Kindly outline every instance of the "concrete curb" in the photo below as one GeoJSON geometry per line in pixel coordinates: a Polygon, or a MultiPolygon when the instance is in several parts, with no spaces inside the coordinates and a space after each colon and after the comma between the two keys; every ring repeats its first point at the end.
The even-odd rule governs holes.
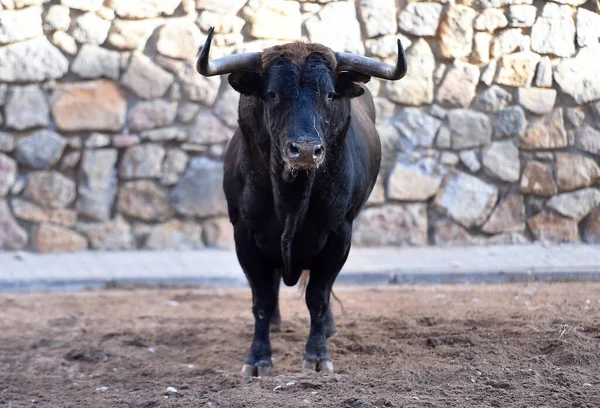
{"type": "MultiPolygon", "coordinates": [[[[338,277],[337,284],[362,285],[389,284],[450,283],[481,283],[582,280],[600,280],[600,245],[563,245],[546,247],[541,245],[437,248],[433,247],[389,248],[356,248],[352,250],[345,268],[338,277]]],[[[63,254],[0,253],[0,291],[7,292],[51,290],[76,290],[119,285],[245,287],[247,283],[233,250],[204,249],[196,251],[147,252],[143,251],[121,252],[82,252],[63,254]]]]}

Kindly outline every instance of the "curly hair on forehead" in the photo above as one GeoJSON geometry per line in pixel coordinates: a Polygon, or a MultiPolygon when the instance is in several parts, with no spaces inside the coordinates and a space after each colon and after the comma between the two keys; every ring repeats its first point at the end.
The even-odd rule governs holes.
{"type": "Polygon", "coordinates": [[[323,56],[327,61],[334,72],[338,64],[334,52],[328,47],[321,44],[298,42],[296,42],[285,44],[264,49],[261,55],[263,73],[277,63],[280,57],[284,57],[297,66],[302,69],[307,58],[311,55],[317,54],[323,56]]]}

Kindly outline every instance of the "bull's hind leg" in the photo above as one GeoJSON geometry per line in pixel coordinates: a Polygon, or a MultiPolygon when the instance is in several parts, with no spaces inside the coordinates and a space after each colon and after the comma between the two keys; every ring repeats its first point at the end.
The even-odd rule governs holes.
{"type": "Polygon", "coordinates": [[[270,323],[270,333],[279,333],[281,330],[281,317],[279,307],[279,291],[281,283],[281,269],[275,269],[274,272],[275,275],[274,280],[275,288],[274,288],[276,295],[276,302],[275,309],[271,318],[270,323]]]}
{"type": "Polygon", "coordinates": [[[330,304],[331,287],[347,259],[350,248],[351,224],[346,224],[329,237],[327,244],[311,269],[311,276],[306,291],[306,301],[311,317],[311,324],[309,336],[306,345],[302,368],[317,371],[333,372],[333,363],[328,353],[327,343],[326,339],[336,331],[330,304]]]}
{"type": "Polygon", "coordinates": [[[246,231],[236,231],[236,250],[238,258],[251,287],[253,302],[252,310],[255,322],[253,339],[246,362],[241,370],[245,377],[257,376],[261,377],[270,375],[272,371],[272,350],[269,336],[271,323],[277,307],[279,277],[274,270],[264,258],[252,239],[246,231]]]}

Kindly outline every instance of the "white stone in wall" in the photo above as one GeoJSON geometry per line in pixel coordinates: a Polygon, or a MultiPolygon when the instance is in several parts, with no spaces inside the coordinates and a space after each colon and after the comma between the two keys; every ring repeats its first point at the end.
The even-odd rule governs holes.
{"type": "Polygon", "coordinates": [[[215,27],[215,34],[222,34],[237,33],[241,31],[246,22],[242,18],[232,15],[222,14],[208,10],[201,12],[201,13],[198,19],[197,24],[203,31],[207,32],[211,27],[215,27]]]}
{"type": "Polygon", "coordinates": [[[509,7],[508,12],[508,26],[511,27],[521,27],[519,28],[532,27],[535,22],[537,15],[537,8],[532,5],[515,5],[509,7]]]}
{"type": "Polygon", "coordinates": [[[522,34],[521,29],[517,28],[513,28],[504,30],[493,39],[491,47],[491,57],[496,59],[504,55],[513,53],[517,50],[522,51],[530,51],[530,37],[522,34]]]}
{"type": "Polygon", "coordinates": [[[7,44],[39,36],[43,34],[42,26],[41,13],[41,7],[30,7],[20,10],[10,10],[0,12],[0,44],[7,44]]]}
{"type": "Polygon", "coordinates": [[[443,57],[448,58],[465,59],[471,54],[473,37],[473,21],[476,16],[476,12],[471,8],[461,5],[451,5],[447,13],[442,19],[439,31],[440,39],[439,43],[441,52],[443,57]]]}
{"type": "Polygon", "coordinates": [[[112,0],[113,5],[116,15],[122,18],[129,19],[137,19],[154,18],[163,15],[169,16],[172,15],[181,2],[181,0],[112,0]]]}
{"type": "Polygon", "coordinates": [[[470,58],[472,63],[479,64],[485,64],[489,62],[490,56],[490,51],[491,41],[493,37],[490,33],[484,32],[477,32],[474,36],[473,50],[470,58]]]}
{"type": "Polygon", "coordinates": [[[479,80],[480,73],[478,68],[471,64],[455,60],[452,66],[450,66],[443,81],[438,90],[436,97],[436,101],[443,106],[456,107],[468,107],[475,96],[477,84],[479,80]]]}
{"type": "Polygon", "coordinates": [[[383,58],[396,58],[398,53],[397,40],[399,39],[404,49],[408,49],[412,44],[412,41],[407,37],[401,34],[393,34],[365,40],[365,48],[368,55],[383,58]]]}
{"type": "Polygon", "coordinates": [[[538,115],[543,115],[549,113],[553,110],[556,101],[557,93],[555,89],[533,88],[519,88],[518,93],[519,104],[527,110],[538,115]]]}
{"type": "Polygon", "coordinates": [[[52,35],[51,40],[53,44],[66,54],[72,56],[76,54],[78,49],[77,44],[75,40],[72,36],[67,33],[63,31],[55,31],[52,35]]]}
{"type": "Polygon", "coordinates": [[[59,30],[66,31],[69,29],[71,20],[70,17],[70,10],[69,8],[59,4],[55,4],[49,7],[44,18],[44,28],[48,30],[59,30]]]}
{"type": "Polygon", "coordinates": [[[41,81],[49,79],[56,79],[62,77],[68,70],[69,62],[56,47],[54,47],[45,37],[40,37],[2,47],[0,47],[0,81],[9,82],[30,82],[41,81]]]}
{"type": "Polygon", "coordinates": [[[335,2],[330,3],[323,7],[320,12],[311,17],[305,22],[305,26],[311,41],[323,44],[329,47],[335,51],[343,51],[361,54],[364,54],[364,46],[361,37],[361,30],[360,25],[357,19],[356,10],[353,3],[347,2],[335,2]]]}
{"type": "Polygon", "coordinates": [[[542,11],[542,15],[538,18],[532,28],[531,34],[532,46],[532,50],[541,54],[551,54],[562,57],[569,57],[575,53],[575,40],[576,30],[575,23],[572,16],[573,12],[572,7],[549,2],[544,7],[542,11]]]}
{"type": "Polygon", "coordinates": [[[12,87],[9,92],[7,102],[4,111],[6,118],[5,126],[12,129],[21,130],[43,126],[45,127],[50,124],[49,115],[49,106],[43,91],[36,85],[27,85],[29,86],[12,87]]]}
{"type": "Polygon", "coordinates": [[[156,47],[158,52],[168,57],[179,59],[190,60],[194,58],[203,42],[204,37],[197,25],[190,21],[178,19],[177,21],[168,22],[159,29],[156,47]]]}
{"type": "Polygon", "coordinates": [[[196,8],[200,10],[208,10],[222,14],[232,15],[236,15],[241,8],[247,3],[247,0],[196,0],[196,8]]]}
{"type": "Polygon", "coordinates": [[[120,53],[94,45],[88,44],[84,44],[71,65],[71,71],[78,75],[79,77],[88,79],[95,78],[104,77],[117,80],[120,74],[120,53]]]}
{"type": "Polygon", "coordinates": [[[600,37],[600,14],[588,10],[580,7],[577,12],[577,42],[580,47],[583,47],[598,44],[600,37]]]}
{"type": "Polygon", "coordinates": [[[111,26],[111,22],[103,19],[93,12],[89,12],[82,15],[76,19],[72,32],[73,37],[80,43],[86,43],[100,45],[104,43],[108,35],[109,30],[111,26]]]}
{"type": "Polygon", "coordinates": [[[552,64],[548,56],[544,56],[540,61],[537,67],[535,81],[536,86],[542,88],[551,88],[553,84],[553,71],[552,64]]]}
{"type": "Polygon", "coordinates": [[[136,20],[127,20],[115,19],[112,23],[108,36],[108,43],[117,48],[129,50],[139,49],[143,49],[148,39],[156,28],[165,23],[164,20],[160,19],[136,20]]]}
{"type": "Polygon", "coordinates": [[[173,82],[174,78],[172,74],[166,71],[156,64],[148,57],[140,52],[132,54],[129,66],[122,79],[122,83],[136,95],[141,98],[146,99],[153,99],[162,97],[173,82]]]}
{"type": "Polygon", "coordinates": [[[396,13],[396,0],[358,0],[358,8],[359,16],[364,25],[366,36],[370,38],[382,35],[393,34],[397,32],[396,13]]]}
{"type": "Polygon", "coordinates": [[[484,10],[480,15],[476,17],[473,23],[474,28],[479,31],[485,31],[493,33],[497,30],[505,27],[508,25],[508,21],[504,13],[501,9],[496,9],[490,8],[484,10]]]}
{"type": "Polygon", "coordinates": [[[507,86],[526,87],[531,85],[535,72],[536,67],[541,58],[539,55],[531,52],[520,52],[515,54],[506,55],[502,57],[496,78],[496,83],[507,86]]]}
{"type": "Polygon", "coordinates": [[[61,5],[78,10],[85,11],[96,11],[100,9],[104,0],[61,0],[61,5]]]}
{"type": "Polygon", "coordinates": [[[562,60],[556,67],[554,73],[554,78],[562,91],[572,97],[577,104],[584,104],[595,101],[600,99],[600,75],[598,75],[598,55],[600,55],[600,46],[597,45],[584,48],[580,50],[576,57],[562,60]]]}
{"type": "Polygon", "coordinates": [[[410,2],[406,7],[399,15],[399,25],[400,29],[409,34],[419,36],[435,36],[437,32],[441,17],[442,7],[440,4],[432,3],[416,3],[410,2]]]}
{"type": "Polygon", "coordinates": [[[519,150],[511,140],[493,142],[489,147],[482,149],[482,162],[484,170],[490,176],[507,182],[514,183],[518,181],[520,176],[520,171],[519,150]]]}
{"type": "Polygon", "coordinates": [[[249,7],[244,8],[244,13],[247,20],[252,24],[250,34],[256,38],[263,38],[289,40],[299,39],[302,35],[301,30],[302,18],[299,4],[295,1],[275,1],[270,0],[260,2],[257,8],[249,7]]]}

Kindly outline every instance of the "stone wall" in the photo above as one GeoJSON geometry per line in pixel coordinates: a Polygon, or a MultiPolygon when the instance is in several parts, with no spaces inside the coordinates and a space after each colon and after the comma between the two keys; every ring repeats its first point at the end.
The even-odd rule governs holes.
{"type": "Polygon", "coordinates": [[[202,78],[194,69],[195,58],[210,26],[216,25],[213,57],[299,39],[321,42],[337,50],[360,53],[394,62],[396,38],[401,38],[409,57],[409,72],[402,81],[385,83],[374,79],[368,83],[377,103],[379,128],[384,146],[384,165],[368,207],[356,225],[356,245],[434,245],[523,243],[532,241],[600,243],[600,160],[600,14],[597,0],[462,0],[413,1],[379,0],[333,1],[181,0],[0,0],[0,249],[54,252],[91,248],[99,250],[200,248],[206,246],[231,247],[232,240],[222,189],[222,154],[235,126],[238,95],[227,86],[226,78],[202,78]]]}

